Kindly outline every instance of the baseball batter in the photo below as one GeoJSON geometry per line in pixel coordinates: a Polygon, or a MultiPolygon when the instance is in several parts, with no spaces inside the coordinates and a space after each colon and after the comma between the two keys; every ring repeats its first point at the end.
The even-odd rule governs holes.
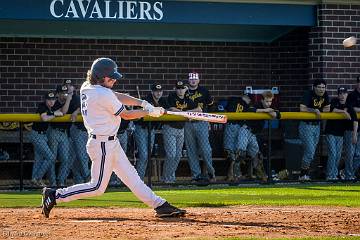
{"type": "Polygon", "coordinates": [[[114,171],[124,184],[142,201],[149,206],[155,209],[157,217],[176,217],[184,215],[186,211],[177,208],[171,205],[165,200],[157,195],[143,183],[136,171],[127,158],[116,136],[120,124],[121,118],[128,119],[134,119],[143,117],[147,115],[154,117],[159,117],[164,113],[164,109],[160,107],[155,107],[143,100],[137,99],[130,96],[112,91],[111,89],[116,81],[123,77],[117,70],[117,66],[115,62],[108,58],[99,58],[94,61],[88,73],[87,79],[83,84],[80,91],[81,99],[81,111],[86,129],[87,129],[89,136],[87,144],[87,151],[92,162],[90,182],[55,190],[50,188],[44,188],[42,195],[42,213],[47,219],[53,207],[58,203],[71,201],[82,198],[102,195],[105,191],[112,173],[114,171]],[[144,110],[126,110],[123,104],[134,106],[141,106],[144,110]]]}

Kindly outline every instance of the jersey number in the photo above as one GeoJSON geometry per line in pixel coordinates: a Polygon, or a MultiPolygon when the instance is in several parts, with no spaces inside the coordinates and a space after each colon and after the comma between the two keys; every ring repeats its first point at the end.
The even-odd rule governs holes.
{"type": "Polygon", "coordinates": [[[88,99],[87,96],[85,94],[82,94],[81,97],[81,112],[83,116],[87,116],[87,105],[88,107],[87,100],[88,99]]]}

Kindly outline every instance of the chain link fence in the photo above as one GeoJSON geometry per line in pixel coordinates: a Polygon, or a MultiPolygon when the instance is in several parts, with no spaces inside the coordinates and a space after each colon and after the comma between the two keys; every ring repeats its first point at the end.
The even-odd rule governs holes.
{"type": "MultiPolygon", "coordinates": [[[[226,124],[210,124],[202,121],[168,122],[139,124],[135,122],[124,122],[120,128],[117,136],[130,161],[134,164],[141,178],[149,184],[195,184],[199,185],[215,183],[228,184],[238,184],[251,182],[266,183],[281,181],[346,181],[353,182],[359,178],[360,156],[360,143],[354,143],[352,131],[346,131],[341,135],[337,136],[326,130],[325,121],[293,120],[247,120],[245,121],[230,121],[226,124]]],[[[52,123],[48,130],[44,132],[32,130],[26,124],[15,122],[2,122],[0,133],[0,185],[1,189],[22,188],[34,188],[44,186],[66,186],[89,181],[91,162],[86,152],[87,134],[81,122],[72,124],[70,128],[64,129],[57,127],[57,123],[52,123]]],[[[122,186],[121,180],[114,175],[110,178],[110,186],[122,186]]]]}

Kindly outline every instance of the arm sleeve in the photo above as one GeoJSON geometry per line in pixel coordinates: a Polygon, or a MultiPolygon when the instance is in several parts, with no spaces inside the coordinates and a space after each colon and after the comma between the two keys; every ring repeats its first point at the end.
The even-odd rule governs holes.
{"type": "Polygon", "coordinates": [[[354,109],[353,107],[348,107],[347,111],[350,115],[351,117],[351,121],[353,121],[353,122],[358,120],[357,115],[357,114],[354,109]]]}
{"type": "Polygon", "coordinates": [[[120,102],[112,91],[105,95],[100,99],[98,100],[103,102],[105,106],[108,110],[110,112],[116,116],[119,116],[121,112],[125,110],[125,109],[124,105],[120,102]]]}
{"type": "Polygon", "coordinates": [[[326,92],[324,98],[325,98],[324,105],[325,106],[329,105],[330,103],[329,96],[326,92]]]}
{"type": "Polygon", "coordinates": [[[330,112],[333,112],[334,108],[336,108],[336,99],[332,99],[330,103],[330,112]]]}
{"type": "Polygon", "coordinates": [[[37,113],[41,114],[40,115],[44,113],[49,113],[47,112],[52,111],[48,109],[45,104],[40,104],[37,109],[36,112],[37,113]]]}
{"type": "Polygon", "coordinates": [[[302,104],[308,107],[311,106],[311,100],[310,91],[306,91],[303,97],[303,99],[301,103],[302,104]]]}
{"type": "Polygon", "coordinates": [[[212,104],[213,106],[214,100],[210,94],[211,93],[207,90],[206,89],[205,100],[206,105],[211,106],[212,104]]]}
{"type": "Polygon", "coordinates": [[[354,107],[355,105],[353,95],[354,94],[350,93],[347,98],[346,103],[347,106],[350,107],[354,107]]]}
{"type": "Polygon", "coordinates": [[[167,106],[166,108],[176,107],[175,100],[175,99],[172,94],[169,94],[167,98],[167,106]]]}

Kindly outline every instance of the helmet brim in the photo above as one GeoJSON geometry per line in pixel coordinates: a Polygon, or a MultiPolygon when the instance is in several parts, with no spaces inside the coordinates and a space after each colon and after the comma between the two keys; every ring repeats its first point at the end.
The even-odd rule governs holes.
{"type": "Polygon", "coordinates": [[[121,73],[120,75],[120,73],[116,71],[114,72],[108,76],[110,77],[108,78],[119,80],[123,77],[121,73]]]}

